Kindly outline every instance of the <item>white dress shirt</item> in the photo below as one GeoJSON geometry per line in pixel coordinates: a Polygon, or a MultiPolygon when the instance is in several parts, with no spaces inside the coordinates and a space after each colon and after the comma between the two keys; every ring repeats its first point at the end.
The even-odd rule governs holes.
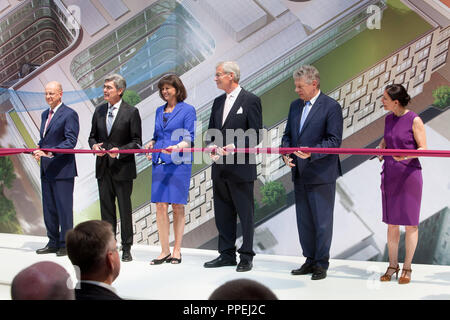
{"type": "Polygon", "coordinates": [[[305,101],[305,105],[303,109],[301,118],[300,122],[299,131],[300,133],[306,121],[306,119],[314,104],[318,98],[321,92],[320,89],[318,92],[311,100],[307,101],[305,101]],[[308,103],[309,102],[309,105],[308,103]]]}
{"type": "Polygon", "coordinates": [[[62,102],[56,106],[53,110],[53,111],[52,110],[50,107],[49,111],[49,115],[50,115],[50,111],[52,111],[53,113],[52,115],[52,119],[51,118],[49,122],[47,117],[46,124],[44,130],[43,136],[45,136],[46,132],[48,127],[56,112],[62,104],[62,102]]]}
{"type": "MultiPolygon", "coordinates": [[[[112,110],[113,118],[111,126],[112,127],[116,118],[118,112],[121,105],[122,99],[120,99],[117,103],[113,105],[114,109],[112,110]]],[[[108,111],[106,119],[106,122],[108,122],[108,116],[111,109],[111,105],[112,104],[108,103],[108,111]]]]}
{"type": "Polygon", "coordinates": [[[227,117],[228,117],[229,113],[235,102],[237,97],[242,89],[240,85],[238,85],[233,91],[228,94],[225,101],[224,110],[222,122],[222,126],[225,122],[227,117]]]}

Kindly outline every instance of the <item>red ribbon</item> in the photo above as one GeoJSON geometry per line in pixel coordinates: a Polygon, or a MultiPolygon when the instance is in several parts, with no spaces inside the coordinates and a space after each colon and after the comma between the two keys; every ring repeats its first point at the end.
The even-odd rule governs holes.
{"type": "MultiPolygon", "coordinates": [[[[288,154],[300,151],[307,153],[330,154],[368,155],[395,156],[410,156],[433,157],[450,157],[450,151],[446,150],[423,150],[401,149],[365,149],[343,148],[313,148],[300,147],[296,148],[223,148],[228,152],[260,154],[288,154]]],[[[70,154],[94,154],[109,153],[132,154],[154,153],[158,153],[164,150],[171,152],[214,152],[217,148],[193,148],[171,149],[134,149],[107,151],[109,150],[94,150],[72,149],[32,149],[0,148],[0,156],[7,156],[25,153],[32,153],[33,151],[40,150],[47,152],[70,154]]]]}

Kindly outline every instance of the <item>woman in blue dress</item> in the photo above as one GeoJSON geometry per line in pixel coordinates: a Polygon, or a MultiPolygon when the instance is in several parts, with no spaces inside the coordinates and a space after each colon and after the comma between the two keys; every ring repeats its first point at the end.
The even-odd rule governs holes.
{"type": "Polygon", "coordinates": [[[153,168],[152,173],[151,202],[156,203],[158,235],[162,250],[159,256],[151,261],[152,265],[168,262],[175,264],[181,263],[181,246],[185,223],[185,204],[187,204],[192,165],[192,153],[184,152],[171,152],[170,149],[191,148],[195,137],[194,131],[196,119],[195,107],[183,102],[187,96],[186,89],[177,75],[169,75],[162,78],[158,84],[160,96],[166,103],[156,109],[154,137],[144,148],[148,149],[167,149],[160,153],[147,154],[147,158],[152,161],[153,168]],[[173,252],[171,255],[169,244],[170,223],[168,213],[168,206],[172,204],[173,214],[173,223],[175,239],[173,252]]]}

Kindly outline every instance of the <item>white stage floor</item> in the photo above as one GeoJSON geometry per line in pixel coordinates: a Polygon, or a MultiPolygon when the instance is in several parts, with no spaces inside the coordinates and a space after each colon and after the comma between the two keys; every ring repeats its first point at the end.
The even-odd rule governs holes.
{"type": "MultiPolygon", "coordinates": [[[[172,300],[206,300],[215,288],[227,281],[239,278],[246,278],[258,281],[272,289],[280,300],[344,300],[348,299],[365,300],[392,300],[441,299],[450,300],[450,266],[424,265],[413,265],[412,282],[406,285],[399,285],[394,279],[389,283],[382,283],[378,280],[380,275],[385,272],[387,264],[379,262],[339,260],[331,260],[327,279],[318,281],[311,281],[309,276],[291,276],[290,271],[299,267],[305,260],[301,257],[265,255],[255,255],[253,271],[242,273],[235,272],[235,267],[225,267],[213,269],[203,269],[203,263],[217,257],[217,252],[209,250],[182,249],[183,262],[179,265],[164,264],[156,266],[149,265],[149,261],[159,255],[159,247],[140,245],[132,246],[133,262],[122,263],[120,275],[113,284],[121,297],[131,299],[172,300]]],[[[40,261],[51,261],[61,264],[75,279],[75,273],[68,257],[57,257],[53,254],[37,255],[34,250],[45,246],[47,239],[42,237],[0,234],[0,300],[10,300],[10,285],[13,278],[23,268],[40,261]]]]}

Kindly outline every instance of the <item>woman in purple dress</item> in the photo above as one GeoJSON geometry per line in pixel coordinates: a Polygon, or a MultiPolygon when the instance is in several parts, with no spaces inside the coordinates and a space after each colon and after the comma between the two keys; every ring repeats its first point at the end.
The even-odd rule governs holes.
{"type": "MultiPolygon", "coordinates": [[[[402,284],[409,283],[411,278],[411,265],[418,239],[418,229],[422,192],[422,174],[419,159],[415,156],[379,156],[380,161],[384,160],[381,176],[381,183],[383,214],[383,222],[388,224],[387,242],[389,255],[389,266],[386,272],[379,280],[384,281],[390,281],[393,274],[398,278],[399,267],[398,262],[398,249],[400,237],[400,225],[405,226],[405,241],[406,253],[401,276],[398,282],[402,284]]],[[[384,136],[378,147],[389,149],[402,149],[423,150],[427,148],[424,124],[419,116],[412,111],[406,108],[411,98],[404,87],[398,84],[393,84],[386,87],[382,99],[385,110],[393,112],[386,116],[384,136]]]]}

